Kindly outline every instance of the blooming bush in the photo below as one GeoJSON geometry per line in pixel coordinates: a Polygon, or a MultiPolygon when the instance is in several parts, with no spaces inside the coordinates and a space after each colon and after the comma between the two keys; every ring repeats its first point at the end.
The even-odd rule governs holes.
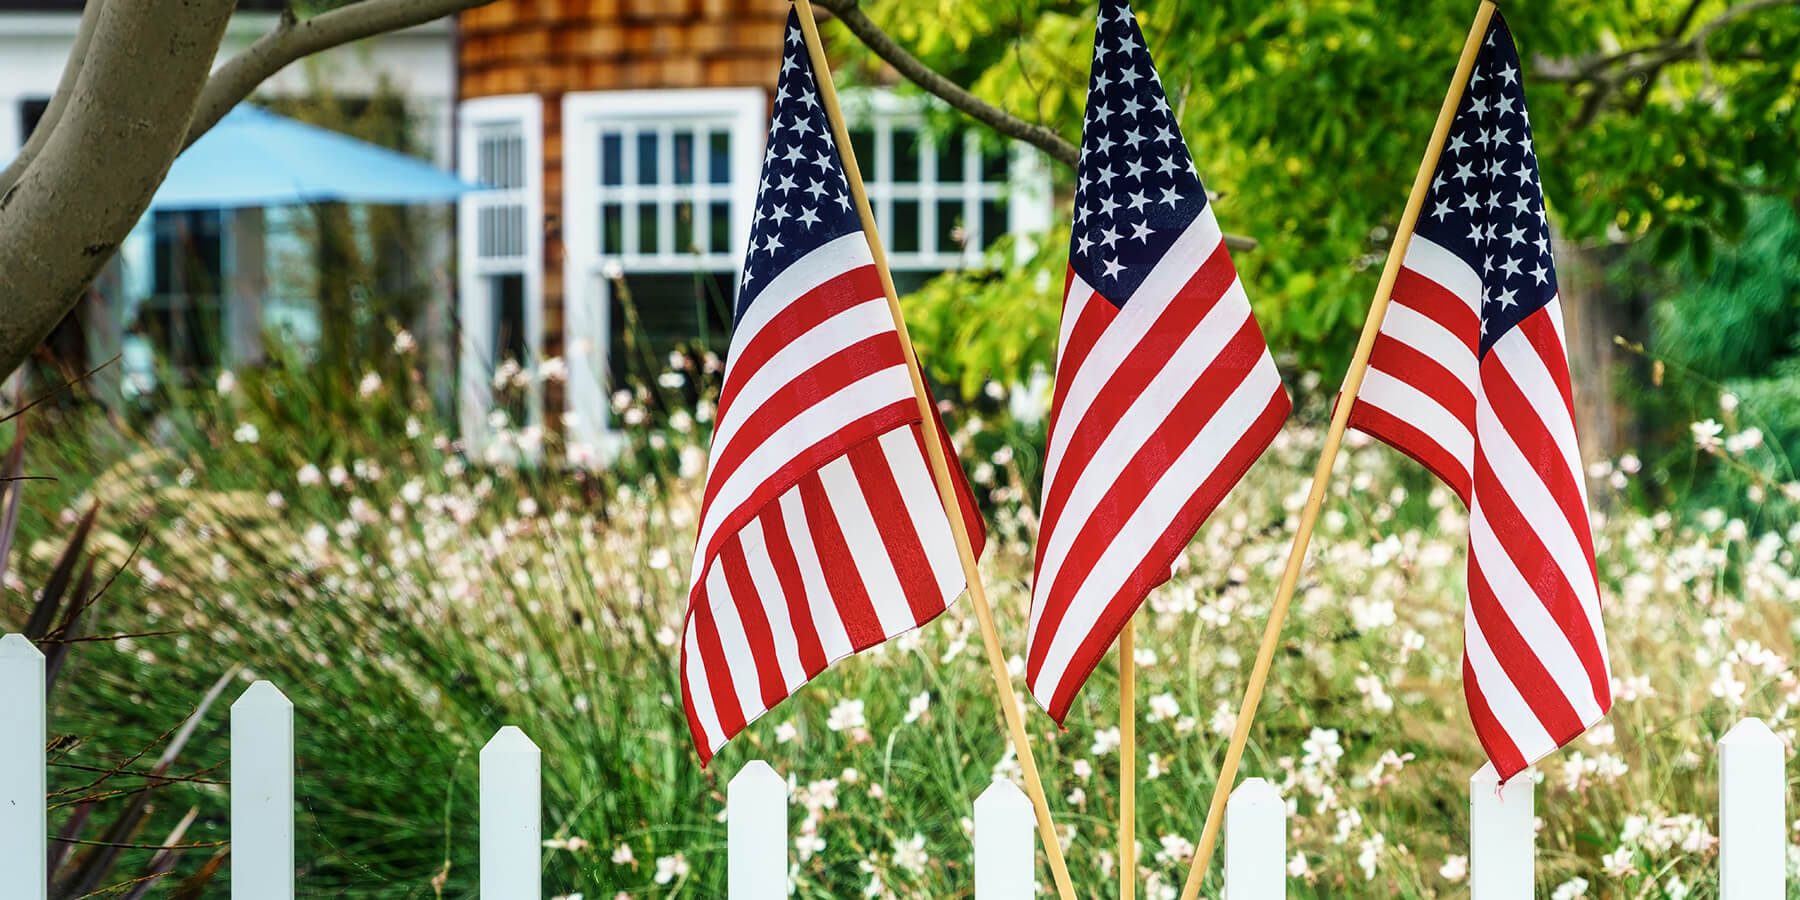
{"type": "MultiPolygon", "coordinates": [[[[75,470],[38,496],[25,534],[96,500],[106,521],[138,523],[95,539],[124,569],[114,595],[138,600],[106,612],[111,630],[147,636],[78,651],[52,733],[77,735],[61,762],[111,766],[230,666],[276,682],[297,704],[299,857],[307,890],[368,896],[467,894],[474,886],[476,751],[501,724],[519,724],[544,750],[547,888],[586,897],[723,895],[724,784],[747,759],[764,758],[789,778],[795,825],[791,880],[798,897],[956,897],[971,884],[970,803],[988,781],[1019,774],[999,723],[973,617],[962,603],[932,625],[836,666],[729,744],[708,771],[698,768],[680,709],[676,662],[710,406],[704,389],[683,392],[679,403],[636,390],[614,398],[625,454],[608,473],[468,457],[409,381],[363,378],[350,412],[328,414],[281,372],[238,376],[191,403],[172,442],[57,446],[41,454],[75,470]]],[[[1466,889],[1466,780],[1481,762],[1459,691],[1465,514],[1454,496],[1395,453],[1353,436],[1339,467],[1243,768],[1277,783],[1292,810],[1289,871],[1296,895],[1457,896],[1466,889]]],[[[1780,534],[1728,516],[1638,512],[1623,502],[1637,470],[1623,458],[1595,467],[1590,487],[1618,705],[1608,721],[1539,767],[1540,881],[1559,895],[1710,896],[1716,855],[1713,741],[1741,716],[1760,715],[1792,746],[1800,688],[1793,666],[1797,528],[1780,534]]],[[[1175,897],[1305,493],[1324,411],[1315,401],[1223,504],[1139,615],[1139,869],[1149,898],[1175,897]]],[[[1026,717],[1078,884],[1105,884],[1116,876],[1117,670],[1103,664],[1059,731],[1035,708],[1026,717]]],[[[1022,671],[1034,513],[1033,426],[1013,424],[1005,390],[951,416],[994,536],[983,567],[1016,676],[1022,671]]],[[[196,833],[225,837],[224,789],[203,779],[181,787],[204,812],[196,833]]],[[[191,742],[197,770],[224,762],[223,730],[191,742]]],[[[664,388],[702,382],[709,360],[675,358],[664,388]]],[[[1702,452],[1732,454],[1731,433],[1695,426],[1702,452]]],[[[502,441],[556,450],[554,434],[524,435],[504,427],[502,441]]],[[[52,787],[81,773],[58,768],[52,787]]]]}

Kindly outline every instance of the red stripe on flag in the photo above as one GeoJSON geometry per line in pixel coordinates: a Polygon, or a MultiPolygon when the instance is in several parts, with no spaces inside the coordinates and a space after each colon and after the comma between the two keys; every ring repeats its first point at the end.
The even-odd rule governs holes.
{"type": "Polygon", "coordinates": [[[1352,410],[1348,424],[1387,443],[1418,462],[1438,477],[1462,499],[1466,507],[1469,503],[1471,484],[1470,475],[1461,462],[1441,445],[1416,427],[1382,409],[1358,400],[1352,410]]]}
{"type": "Polygon", "coordinates": [[[1526,768],[1527,763],[1508,735],[1507,731],[1493,714],[1481,690],[1465,650],[1462,667],[1463,683],[1466,705],[1470,715],[1473,729],[1502,782],[1526,768]]]}
{"type": "Polygon", "coordinates": [[[743,347],[735,348],[728,371],[726,384],[722,386],[715,421],[722,421],[741,387],[774,355],[794,343],[820,324],[861,303],[885,296],[874,266],[870,264],[834,276],[797,298],[768,320],[743,347]]]}
{"type": "Polygon", "coordinates": [[[862,443],[848,452],[847,458],[866,501],[873,512],[875,524],[907,600],[915,625],[924,624],[943,609],[942,598],[938,596],[930,562],[906,508],[905,502],[879,440],[862,443]]]}
{"type": "Polygon", "coordinates": [[[1544,728],[1550,734],[1576,734],[1583,728],[1579,715],[1554,677],[1544,665],[1532,645],[1523,638],[1482,572],[1478,559],[1471,548],[1468,566],[1469,611],[1479,625],[1482,634],[1508,677],[1544,728]]]}
{"type": "MultiPolygon", "coordinates": [[[[985,547],[985,523],[976,499],[961,466],[960,455],[950,438],[947,427],[939,413],[933,416],[934,431],[952,478],[954,492],[971,544],[973,558],[979,560],[985,547]]],[[[917,424],[912,429],[913,436],[930,473],[929,457],[925,448],[922,430],[917,424]]],[[[928,387],[928,398],[932,396],[928,387]]],[[[935,494],[935,474],[933,476],[935,494]]]]}
{"type": "MultiPolygon", "coordinates": [[[[1203,483],[1167,530],[1154,542],[1076,650],[1047,712],[1061,725],[1075,697],[1130,619],[1152,589],[1168,580],[1175,560],[1183,553],[1199,527],[1273,441],[1291,410],[1291,401],[1284,388],[1278,388],[1266,407],[1203,483]]],[[[1046,598],[1045,627],[1053,610],[1060,616],[1068,610],[1066,601],[1059,607],[1046,598]]],[[[1044,655],[1034,646],[1032,655],[1037,659],[1028,678],[1034,678],[1044,655]]],[[[1049,640],[1039,642],[1047,652],[1049,640]]],[[[1039,634],[1054,635],[1054,628],[1039,634]]],[[[1171,419],[1180,418],[1179,411],[1171,419]]]]}
{"type": "Polygon", "coordinates": [[[746,720],[734,688],[732,673],[725,657],[709,598],[701,590],[695,603],[691,598],[692,620],[706,675],[710,695],[723,735],[734,735],[745,726],[746,720]]]}
{"type": "MultiPolygon", "coordinates": [[[[1043,610],[1035,633],[1040,636],[1028,649],[1027,680],[1035,683],[1053,638],[1058,633],[1072,596],[1112,542],[1112,537],[1141,505],[1173,460],[1179,457],[1262,359],[1262,335],[1253,317],[1246,317],[1237,334],[1229,341],[1215,362],[1191,385],[1152,434],[1146,436],[1070,541],[1054,581],[1047,587],[1034,577],[1034,593],[1043,610]],[[1247,351],[1253,361],[1248,367],[1231,364],[1247,351]]],[[[1240,477],[1243,471],[1229,472],[1230,451],[1223,464],[1201,485],[1211,484],[1221,471],[1226,472],[1225,491],[1240,477]]],[[[1195,529],[1223,496],[1223,489],[1212,503],[1175,519],[1192,518],[1195,529]]],[[[1043,549],[1049,545],[1046,529],[1040,526],[1038,565],[1041,571],[1043,549]]],[[[1162,577],[1149,583],[1152,587],[1168,577],[1170,557],[1160,560],[1162,577]]],[[[1249,456],[1251,462],[1273,436],[1270,432],[1249,456]]],[[[1074,482],[1080,470],[1065,472],[1063,483],[1074,482]]],[[[1179,537],[1183,547],[1193,534],[1191,529],[1179,537]]],[[[1285,390],[1278,390],[1282,403],[1286,402],[1285,390]]]]}
{"type": "Polygon", "coordinates": [[[821,481],[815,472],[799,483],[799,489],[803,507],[816,544],[817,553],[831,596],[855,652],[885,640],[885,634],[821,481]]]}
{"type": "Polygon", "coordinates": [[[684,638],[679,656],[679,677],[683,700],[683,709],[690,731],[690,735],[702,767],[706,766],[712,755],[712,750],[706,743],[706,733],[700,721],[694,701],[688,673],[689,659],[687,647],[688,643],[684,638]]]}
{"type": "MultiPolygon", "coordinates": [[[[1221,242],[1211,257],[1193,273],[1122,362],[1107,378],[1080,421],[1061,425],[1076,429],[1059,456],[1062,460],[1054,482],[1046,486],[1039,529],[1038,547],[1045,547],[1053,535],[1064,505],[1086,463],[1113,432],[1115,426],[1156,376],[1173,365],[1190,364],[1174,356],[1237,279],[1226,246],[1221,242]]],[[[1239,348],[1239,352],[1249,354],[1252,366],[1266,352],[1253,317],[1245,319],[1258,345],[1239,348]]],[[[1081,375],[1080,361],[1059,366],[1058,391],[1063,391],[1081,375]]],[[[1205,361],[1209,376],[1232,349],[1229,344],[1215,360],[1205,361]]],[[[1231,344],[1241,341],[1245,333],[1241,329],[1231,344]]],[[[1090,347],[1079,347],[1083,359],[1090,347]]],[[[1101,299],[1096,305],[1111,306],[1101,299]]],[[[1034,571],[1041,570],[1041,557],[1034,571]]]]}
{"type": "Polygon", "coordinates": [[[795,633],[800,657],[807,678],[811,679],[824,669],[828,663],[807,599],[806,589],[786,526],[780,503],[769,503],[759,515],[771,564],[777,576],[795,633]]]}
{"type": "MultiPolygon", "coordinates": [[[[1118,316],[1119,310],[1097,292],[1091,291],[1069,335],[1066,347],[1059,348],[1061,354],[1057,362],[1057,373],[1073,373],[1078,371],[1089,353],[1118,316]]],[[[1062,405],[1073,377],[1057,377],[1054,384],[1051,407],[1051,436],[1054,436],[1062,405]]],[[[1065,309],[1067,304],[1065,291],[1065,309]]]]}
{"type": "Polygon", "coordinates": [[[780,669],[772,630],[757,590],[749,575],[740,538],[730,542],[721,550],[717,562],[720,566],[748,643],[764,707],[773,708],[787,693],[780,669]]]}
{"type": "Polygon", "coordinates": [[[1475,313],[1463,299],[1422,273],[1402,267],[1391,295],[1392,301],[1403,305],[1434,321],[1465,344],[1471,356],[1477,355],[1480,323],[1475,313]]]}

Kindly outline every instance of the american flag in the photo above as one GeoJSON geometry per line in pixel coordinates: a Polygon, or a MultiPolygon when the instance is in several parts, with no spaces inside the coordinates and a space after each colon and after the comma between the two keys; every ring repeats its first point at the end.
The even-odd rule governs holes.
{"type": "Polygon", "coordinates": [[[1489,26],[1399,275],[1349,422],[1417,459],[1460,495],[1471,512],[1463,672],[1465,696],[1477,735],[1503,780],[1581,734],[1611,708],[1610,679],[1555,271],[1519,57],[1504,20],[1496,12],[1489,26]]]}
{"type": "MultiPolygon", "coordinates": [[[[683,700],[693,739],[704,764],[728,740],[834,661],[917,627],[938,615],[965,588],[957,550],[926,456],[922,419],[903,351],[848,185],[795,13],[790,14],[769,139],[711,448],[684,629],[680,668],[683,700]]],[[[956,471],[960,507],[979,555],[983,529],[967,487],[956,471]]],[[[955,461],[942,425],[933,415],[933,437],[955,461]]]]}
{"type": "Polygon", "coordinates": [[[1128,1],[1101,0],[1076,191],[1072,243],[1060,335],[1034,580],[1027,678],[1038,700],[1060,723],[1081,686],[1151,589],[1169,579],[1172,564],[1213,509],[1276,435],[1291,406],[1241,283],[1128,1]]]}

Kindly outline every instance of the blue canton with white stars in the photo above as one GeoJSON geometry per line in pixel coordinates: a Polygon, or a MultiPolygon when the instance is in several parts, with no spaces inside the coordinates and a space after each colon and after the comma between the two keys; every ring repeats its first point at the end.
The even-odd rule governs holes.
{"type": "Polygon", "coordinates": [[[1178,127],[1128,0],[1102,0],[1099,10],[1076,190],[1070,264],[1083,281],[1114,305],[1122,308],[1179,236],[1207,206],[1206,193],[1178,127]]]}
{"type": "Polygon", "coordinates": [[[768,142],[735,315],[739,320],[769,281],[792,264],[832,240],[861,230],[830,123],[818,94],[815,76],[796,12],[790,11],[768,142]]]}
{"type": "Polygon", "coordinates": [[[1528,316],[1546,307],[1558,291],[1543,197],[1523,87],[1520,60],[1510,32],[1501,16],[1495,13],[1451,129],[1415,232],[1452,252],[1482,277],[1481,331],[1478,354],[1483,357],[1496,342],[1528,316]]]}

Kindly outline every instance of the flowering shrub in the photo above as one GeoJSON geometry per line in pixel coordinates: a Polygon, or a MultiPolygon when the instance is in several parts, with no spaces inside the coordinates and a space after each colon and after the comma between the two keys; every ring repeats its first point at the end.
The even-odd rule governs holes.
{"type": "MultiPolygon", "coordinates": [[[[410,385],[393,377],[361,380],[352,418],[329,420],[279,374],[233,378],[188,413],[184,440],[59,458],[90,461],[27,525],[99,501],[106,521],[143,523],[95,540],[117,563],[143,534],[114,594],[140,601],[109,613],[115,632],[171,632],[80,651],[52,730],[83,735],[65,762],[109,765],[229,666],[276,682],[297,704],[302,875],[309,890],[377,896],[470,891],[475,873],[475,753],[500,724],[519,724],[544,750],[547,885],[566,896],[723,895],[724,784],[746,760],[763,757],[789,778],[795,820],[792,883],[799,897],[956,897],[971,884],[970,803],[989,780],[1019,773],[996,714],[974,620],[964,603],[930,626],[839,665],[758,722],[700,771],[679,708],[675,665],[710,409],[706,389],[686,390],[712,362],[677,358],[685,406],[633,390],[615,398],[625,457],[608,473],[469,458],[410,385]]],[[[1456,896],[1466,889],[1466,781],[1481,761],[1459,691],[1465,515],[1456,498],[1396,454],[1353,436],[1340,464],[1244,766],[1277,784],[1292,809],[1289,871],[1296,895],[1456,896]]],[[[1638,469],[1622,458],[1594,468],[1590,487],[1618,704],[1609,721],[1539,767],[1540,881],[1556,895],[1709,896],[1717,850],[1712,742],[1742,715],[1761,715],[1791,746],[1800,684],[1793,668],[1797,530],[1759,531],[1728,515],[1641,514],[1622,502],[1638,469]]],[[[1176,896],[1322,436],[1314,403],[1215,514],[1139,617],[1139,866],[1148,898],[1176,896]]],[[[1118,751],[1115,669],[1103,664],[1059,731],[1035,709],[1026,717],[1079,884],[1114,879],[1118,751]]],[[[1022,673],[1033,514],[1030,427],[1011,424],[1004,390],[977,414],[952,414],[966,467],[987,501],[992,539],[984,568],[1016,677],[1022,673]]],[[[203,779],[183,788],[221,838],[225,795],[203,779]]],[[[1749,439],[1702,423],[1693,433],[1706,453],[1749,453],[1749,439]]],[[[197,769],[224,761],[222,733],[192,742],[197,769]]],[[[552,434],[522,438],[555,450],[552,434]]]]}

